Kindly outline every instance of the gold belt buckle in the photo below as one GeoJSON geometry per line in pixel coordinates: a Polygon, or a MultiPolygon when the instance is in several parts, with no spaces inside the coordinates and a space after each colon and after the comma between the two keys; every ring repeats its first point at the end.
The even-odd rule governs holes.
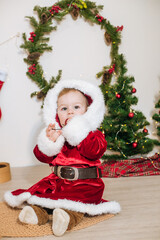
{"type": "Polygon", "coordinates": [[[74,167],[64,166],[58,166],[57,171],[57,175],[59,178],[69,180],[69,181],[78,180],[79,172],[78,174],[78,169],[74,167]],[[74,170],[74,178],[71,179],[67,178],[63,178],[61,175],[61,169],[64,168],[66,168],[64,167],[69,168],[74,170]]]}

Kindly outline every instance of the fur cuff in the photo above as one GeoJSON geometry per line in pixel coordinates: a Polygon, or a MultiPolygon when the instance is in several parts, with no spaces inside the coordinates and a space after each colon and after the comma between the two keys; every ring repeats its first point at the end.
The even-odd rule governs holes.
{"type": "Polygon", "coordinates": [[[90,127],[89,123],[84,116],[85,115],[78,115],[76,116],[68,122],[68,124],[63,128],[62,133],[68,143],[72,146],[76,146],[87,137],[87,136],[91,130],[90,131],[90,127]]]}
{"type": "Polygon", "coordinates": [[[58,154],[61,150],[64,144],[65,140],[63,136],[61,134],[58,138],[56,142],[52,142],[46,135],[46,128],[44,128],[41,132],[38,138],[38,147],[41,152],[50,157],[58,154]]]}

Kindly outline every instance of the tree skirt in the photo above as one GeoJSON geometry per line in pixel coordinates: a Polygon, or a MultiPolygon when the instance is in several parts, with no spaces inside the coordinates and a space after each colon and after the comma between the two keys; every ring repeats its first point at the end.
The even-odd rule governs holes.
{"type": "Polygon", "coordinates": [[[124,177],[143,176],[160,175],[160,154],[156,153],[155,155],[150,157],[144,158],[140,158],[124,160],[120,160],[114,161],[116,160],[110,160],[106,162],[103,162],[102,166],[101,167],[102,173],[102,177],[111,177],[109,178],[124,177]]]}
{"type": "MultiPolygon", "coordinates": [[[[21,210],[9,207],[6,203],[2,202],[0,202],[0,237],[32,237],[49,235],[53,235],[52,228],[52,218],[50,218],[49,222],[44,225],[38,226],[40,225],[25,224],[21,223],[18,219],[18,216],[21,210]]],[[[75,227],[70,231],[74,231],[82,229],[108,219],[114,216],[113,214],[105,214],[100,216],[92,217],[84,217],[84,219],[75,227]]]]}

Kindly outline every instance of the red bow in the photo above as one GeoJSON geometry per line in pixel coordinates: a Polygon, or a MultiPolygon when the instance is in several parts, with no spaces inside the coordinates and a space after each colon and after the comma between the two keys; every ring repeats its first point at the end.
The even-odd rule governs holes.
{"type": "Polygon", "coordinates": [[[119,32],[117,31],[122,31],[123,29],[123,24],[121,27],[117,26],[117,30],[115,31],[119,32]]]}
{"type": "Polygon", "coordinates": [[[109,74],[112,74],[115,69],[115,64],[113,64],[113,66],[108,70],[109,74]]]}

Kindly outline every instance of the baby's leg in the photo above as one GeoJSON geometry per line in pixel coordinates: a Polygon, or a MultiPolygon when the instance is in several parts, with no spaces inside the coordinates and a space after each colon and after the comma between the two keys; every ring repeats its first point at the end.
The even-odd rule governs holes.
{"type": "Polygon", "coordinates": [[[68,210],[64,210],[69,214],[70,218],[70,221],[68,227],[67,231],[68,230],[70,230],[81,222],[84,216],[84,213],[77,212],[68,210]]]}
{"type": "Polygon", "coordinates": [[[58,208],[53,211],[53,223],[52,228],[54,235],[58,236],[62,236],[67,230],[70,230],[79,223],[82,219],[84,215],[83,213],[76,212],[67,210],[59,209],[58,208]]]}
{"type": "Polygon", "coordinates": [[[31,224],[35,224],[42,225],[49,221],[49,216],[47,212],[47,211],[42,208],[38,206],[31,205],[29,206],[25,206],[22,210],[19,215],[19,220],[24,223],[31,224]]]}

